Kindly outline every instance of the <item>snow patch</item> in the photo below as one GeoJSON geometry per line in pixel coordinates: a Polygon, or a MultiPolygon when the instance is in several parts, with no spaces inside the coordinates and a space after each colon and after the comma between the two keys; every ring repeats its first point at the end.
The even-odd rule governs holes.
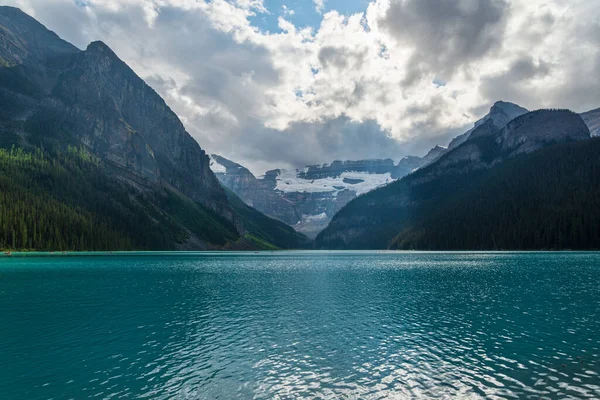
{"type": "Polygon", "coordinates": [[[294,170],[281,170],[276,179],[276,189],[285,193],[297,192],[314,193],[331,193],[335,196],[338,192],[346,189],[355,192],[357,196],[366,193],[374,189],[390,183],[394,181],[390,173],[380,174],[371,174],[367,172],[357,172],[351,171],[343,172],[339,177],[329,177],[317,179],[306,179],[298,177],[298,172],[294,170]],[[361,180],[363,182],[351,184],[344,182],[344,179],[355,181],[361,180]]]}
{"type": "Polygon", "coordinates": [[[210,165],[209,163],[211,170],[215,173],[221,173],[226,174],[227,170],[226,167],[218,163],[214,158],[209,155],[210,161],[210,165]]]}
{"type": "Polygon", "coordinates": [[[299,224],[309,222],[316,222],[325,220],[329,219],[329,218],[326,213],[320,213],[322,214],[313,215],[309,215],[303,214],[302,216],[302,220],[297,223],[299,224]]]}

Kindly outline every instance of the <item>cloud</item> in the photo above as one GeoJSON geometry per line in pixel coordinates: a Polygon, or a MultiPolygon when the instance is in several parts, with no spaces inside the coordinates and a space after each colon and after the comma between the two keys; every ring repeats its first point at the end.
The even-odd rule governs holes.
{"type": "Polygon", "coordinates": [[[512,17],[507,27],[503,48],[494,60],[488,60],[488,65],[495,66],[480,74],[478,90],[484,99],[509,98],[529,108],[552,107],[570,108],[580,112],[600,106],[600,23],[600,3],[576,0],[571,2],[517,2],[513,4],[512,17]]]}
{"type": "Polygon", "coordinates": [[[325,5],[325,0],[313,0],[314,5],[316,10],[318,13],[322,13],[324,9],[325,5]]]}
{"type": "Polygon", "coordinates": [[[504,0],[402,0],[392,2],[380,22],[380,27],[388,31],[399,45],[411,48],[412,52],[408,65],[405,81],[409,84],[433,72],[444,81],[450,80],[458,68],[468,68],[471,61],[480,59],[502,43],[504,27],[509,9],[508,3],[504,0]]]}
{"type": "Polygon", "coordinates": [[[285,16],[291,16],[295,14],[295,12],[294,10],[287,7],[286,5],[282,5],[281,10],[282,14],[285,16]]]}
{"type": "Polygon", "coordinates": [[[93,40],[103,40],[144,79],[162,95],[203,148],[245,164],[259,174],[268,168],[330,162],[334,159],[402,157],[411,154],[422,155],[435,144],[446,145],[451,138],[471,126],[497,100],[513,101],[531,109],[542,107],[569,107],[581,112],[600,105],[600,2],[589,0],[372,0],[363,13],[344,15],[334,10],[323,13],[318,27],[300,27],[287,20],[291,9],[270,10],[260,0],[8,0],[9,4],[20,6],[62,37],[83,49],[93,40]],[[256,15],[270,13],[278,20],[280,32],[264,32],[250,23],[256,15]]]}

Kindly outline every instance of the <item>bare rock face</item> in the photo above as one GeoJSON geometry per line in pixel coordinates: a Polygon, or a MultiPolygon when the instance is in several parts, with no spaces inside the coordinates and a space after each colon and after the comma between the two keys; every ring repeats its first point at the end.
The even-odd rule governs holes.
{"type": "Polygon", "coordinates": [[[590,131],[591,136],[594,137],[600,136],[600,108],[581,114],[582,118],[588,127],[590,131]]]}
{"type": "Polygon", "coordinates": [[[6,6],[0,6],[0,65],[4,67],[25,66],[36,66],[42,62],[51,64],[54,59],[65,55],[79,53],[79,49],[58,37],[55,33],[48,30],[34,19],[17,8],[6,6]]]}
{"type": "Polygon", "coordinates": [[[194,139],[187,133],[181,122],[160,96],[141,79],[102,42],[92,42],[84,52],[61,39],[34,19],[17,9],[9,7],[0,7],[0,105],[7,105],[1,111],[0,132],[10,132],[23,145],[51,144],[56,147],[69,145],[84,146],[107,163],[118,176],[141,183],[166,185],[180,192],[232,222],[242,231],[243,228],[230,207],[225,193],[209,166],[209,158],[194,139]]]}
{"type": "Polygon", "coordinates": [[[500,145],[502,152],[508,152],[512,156],[522,153],[530,153],[550,144],[571,141],[585,140],[590,138],[590,131],[580,116],[572,111],[566,110],[538,110],[518,117],[511,121],[496,137],[496,142],[500,145]]]}
{"type": "Polygon", "coordinates": [[[436,160],[447,151],[447,147],[437,145],[433,148],[425,155],[420,163],[422,165],[418,166],[421,168],[432,163],[436,160]]]}
{"type": "Polygon", "coordinates": [[[71,67],[62,75],[53,91],[54,95],[62,100],[68,107],[70,116],[81,129],[81,140],[108,159],[113,161],[118,165],[133,169],[138,174],[156,182],[162,180],[197,201],[218,211],[221,203],[226,203],[225,196],[209,166],[209,158],[196,142],[186,131],[179,119],[158,94],[146,84],[102,42],[94,42],[88,46],[87,50],[77,55],[71,67]]]}
{"type": "Polygon", "coordinates": [[[528,110],[513,103],[501,101],[497,101],[490,109],[489,113],[481,119],[477,121],[472,129],[453,139],[448,146],[448,150],[451,150],[464,143],[479,126],[489,121],[493,125],[500,130],[509,123],[513,119],[528,112],[528,110]]]}
{"type": "Polygon", "coordinates": [[[589,130],[579,115],[568,110],[537,110],[520,116],[511,121],[503,129],[498,129],[490,118],[472,130],[468,139],[460,145],[442,155],[418,179],[419,183],[431,180],[441,175],[462,174],[476,169],[489,168],[511,157],[524,153],[530,153],[551,144],[589,139],[590,135],[589,130]]]}

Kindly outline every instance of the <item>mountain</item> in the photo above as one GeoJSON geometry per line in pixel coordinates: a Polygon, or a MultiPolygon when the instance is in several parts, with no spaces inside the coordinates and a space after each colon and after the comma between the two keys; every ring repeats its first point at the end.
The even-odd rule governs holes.
{"type": "Polygon", "coordinates": [[[316,246],[322,248],[490,249],[585,248],[599,248],[597,227],[600,223],[600,215],[588,207],[595,202],[600,191],[600,183],[597,177],[600,161],[597,156],[600,142],[590,139],[589,129],[578,115],[566,110],[540,110],[521,115],[499,130],[491,118],[478,124],[463,143],[447,151],[433,163],[396,182],[351,201],[334,217],[329,225],[316,239],[316,246]]]}
{"type": "Polygon", "coordinates": [[[237,213],[243,219],[247,233],[242,240],[228,244],[228,248],[239,250],[247,250],[255,248],[280,249],[304,249],[313,247],[312,240],[292,228],[286,224],[273,218],[269,217],[244,203],[237,195],[230,190],[226,189],[226,192],[231,205],[237,213]]]}
{"type": "Polygon", "coordinates": [[[424,157],[405,157],[396,164],[392,159],[348,161],[335,161],[330,164],[308,166],[302,170],[291,170],[279,169],[266,172],[264,176],[257,178],[245,167],[218,155],[211,155],[211,168],[221,183],[240,197],[245,203],[270,216],[286,223],[309,237],[314,238],[321,230],[325,228],[335,213],[355,197],[392,182],[408,174],[429,162],[445,148],[437,147],[424,157]]]}
{"type": "Polygon", "coordinates": [[[32,150],[14,148],[10,150],[0,149],[0,249],[66,250],[141,250],[216,249],[226,245],[230,241],[237,241],[240,236],[233,225],[209,209],[203,208],[186,197],[165,188],[133,190],[129,184],[107,173],[100,160],[85,149],[69,146],[63,153],[51,154],[39,148],[32,150]]]}
{"type": "Polygon", "coordinates": [[[600,140],[596,138],[590,140],[553,145],[528,154],[523,154],[489,170],[482,170],[458,176],[446,183],[463,189],[452,192],[452,198],[446,199],[433,208],[412,219],[392,240],[389,247],[393,249],[417,249],[440,250],[468,249],[479,250],[506,250],[575,249],[579,250],[600,249],[600,214],[597,205],[600,188],[600,163],[597,158],[600,151],[600,140]]]}
{"type": "Polygon", "coordinates": [[[437,145],[429,151],[423,158],[420,166],[421,168],[425,166],[430,164],[436,160],[443,154],[448,150],[448,148],[437,145]]]}
{"type": "MultiPolygon", "coordinates": [[[[35,221],[23,217],[15,205],[7,204],[4,212],[11,216],[11,226],[5,226],[4,246],[44,249],[56,246],[67,249],[96,249],[125,248],[158,249],[200,249],[230,247],[254,232],[260,240],[277,236],[258,234],[257,226],[264,232],[286,228],[280,223],[261,226],[262,217],[233,206],[232,201],[209,167],[209,158],[160,96],[139,77],[103,42],[93,42],[83,52],[61,39],[34,19],[16,8],[0,6],[0,147],[11,150],[3,153],[6,169],[19,171],[22,181],[4,180],[5,190],[10,190],[10,198],[17,199],[19,193],[28,193],[30,204],[37,204],[35,213],[42,219],[55,218],[44,214],[47,210],[40,200],[46,197],[73,218],[85,221],[79,237],[64,232],[62,243],[52,243],[42,239],[40,234],[17,235],[12,232],[36,232],[35,221]],[[95,224],[106,224],[106,231],[125,239],[113,242],[93,236],[95,224]],[[43,165],[57,167],[53,173],[44,174],[43,165]],[[52,189],[54,183],[68,188],[61,192],[52,189]],[[92,194],[103,200],[101,206],[92,194]],[[94,160],[84,165],[82,160],[94,160]]],[[[279,244],[289,247],[288,240],[279,244]]]]}
{"type": "Polygon", "coordinates": [[[451,150],[459,146],[466,141],[477,127],[489,121],[497,128],[501,129],[515,118],[528,112],[528,110],[513,103],[501,101],[498,101],[492,105],[488,114],[487,114],[481,119],[475,122],[474,127],[465,133],[454,138],[450,143],[447,150],[451,150]]]}
{"type": "Polygon", "coordinates": [[[590,132],[593,137],[600,136],[600,108],[581,114],[582,118],[588,127],[590,132]]]}

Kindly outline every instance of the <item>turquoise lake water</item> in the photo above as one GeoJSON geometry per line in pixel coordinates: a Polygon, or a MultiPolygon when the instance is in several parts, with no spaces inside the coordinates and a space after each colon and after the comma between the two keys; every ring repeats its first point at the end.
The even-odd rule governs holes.
{"type": "Polygon", "coordinates": [[[151,254],[95,256],[0,257],[0,399],[137,398],[165,399],[304,398],[495,398],[600,398],[600,253],[406,253],[384,252],[266,252],[262,253],[151,254]]]}

